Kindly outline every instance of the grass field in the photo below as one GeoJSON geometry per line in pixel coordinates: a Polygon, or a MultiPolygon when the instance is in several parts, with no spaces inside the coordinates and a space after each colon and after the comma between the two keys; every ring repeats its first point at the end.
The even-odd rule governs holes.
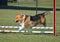
{"type": "MultiPolygon", "coordinates": [[[[34,35],[35,34],[31,34],[19,33],[0,33],[0,42],[59,42],[60,40],[60,21],[59,23],[60,19],[59,20],[60,16],[60,11],[56,11],[56,17],[57,15],[56,22],[56,27],[57,25],[56,32],[57,34],[55,38],[53,35],[54,34],[36,34],[34,35]]],[[[0,9],[0,25],[10,25],[8,26],[13,25],[14,25],[14,26],[19,24],[15,23],[15,16],[19,13],[21,12],[26,14],[29,15],[35,15],[36,14],[35,11],[29,10],[19,10],[5,9],[0,9]]],[[[53,15],[54,14],[48,14],[50,15],[46,15],[47,21],[47,26],[53,26],[53,17],[52,19],[53,15]],[[49,18],[48,19],[48,17],[49,17],[49,18]]],[[[57,8],[60,8],[59,3],[60,0],[58,0],[57,3],[57,8]]],[[[45,11],[43,11],[38,11],[38,13],[41,13],[45,11]]],[[[47,6],[46,4],[45,8],[47,6]]],[[[47,4],[48,4],[48,3],[47,2],[47,4]]],[[[43,6],[44,6],[44,5],[43,4],[43,6]]],[[[50,5],[50,7],[51,7],[51,6],[50,5]]]]}

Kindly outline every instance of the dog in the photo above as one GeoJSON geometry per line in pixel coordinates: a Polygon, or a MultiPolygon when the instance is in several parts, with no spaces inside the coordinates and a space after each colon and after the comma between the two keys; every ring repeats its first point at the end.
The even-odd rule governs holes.
{"type": "Polygon", "coordinates": [[[50,13],[53,13],[52,11],[46,11],[46,12],[41,13],[34,16],[29,16],[21,13],[16,16],[15,21],[18,22],[21,25],[22,23],[24,23],[24,27],[28,27],[28,26],[33,27],[36,26],[37,24],[42,24],[44,27],[46,27],[46,15],[50,13]],[[24,21],[24,22],[23,22],[24,21]]]}
{"type": "Polygon", "coordinates": [[[21,25],[23,24],[21,23],[24,23],[24,26],[26,26],[30,20],[30,16],[20,13],[15,17],[15,22],[18,22],[20,26],[21,25]],[[23,22],[23,21],[24,21],[25,22],[23,22]]]}

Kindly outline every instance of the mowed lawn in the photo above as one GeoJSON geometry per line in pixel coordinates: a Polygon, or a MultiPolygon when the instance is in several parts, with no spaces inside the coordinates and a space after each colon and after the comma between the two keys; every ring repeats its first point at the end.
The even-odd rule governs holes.
{"type": "MultiPolygon", "coordinates": [[[[60,41],[59,37],[60,39],[60,34],[59,21],[59,11],[57,11],[57,26],[56,30],[57,36],[55,37],[54,38],[53,34],[38,34],[40,35],[37,34],[33,35],[35,34],[30,34],[30,35],[23,33],[0,33],[0,42],[59,42],[60,41]]],[[[4,9],[0,9],[0,25],[14,25],[14,26],[19,24],[15,23],[15,16],[18,15],[16,14],[21,12],[26,14],[29,15],[33,15],[31,14],[35,15],[35,11],[21,10],[14,10],[4,9]]],[[[50,14],[46,16],[48,24],[47,22],[48,27],[49,26],[52,26],[51,20],[52,16],[51,18],[52,14],[50,14]],[[48,19],[48,17],[49,17],[49,18],[48,19]]],[[[45,11],[43,11],[38,11],[38,13],[41,13],[45,11]]]]}
{"type": "MultiPolygon", "coordinates": [[[[60,16],[60,11],[56,11],[56,17],[57,15],[56,22],[56,37],[52,35],[54,34],[32,34],[18,33],[0,33],[0,42],[59,42],[60,40],[60,18],[59,20],[60,16]]],[[[0,25],[4,25],[8,26],[6,25],[11,26],[17,26],[19,24],[15,23],[15,16],[19,13],[23,13],[27,15],[35,15],[37,13],[35,11],[29,10],[19,10],[5,9],[0,9],[0,25]]],[[[46,15],[47,22],[47,26],[53,26],[53,14],[50,14],[46,15]]],[[[59,0],[56,2],[58,2],[57,4],[58,8],[57,6],[58,9],[60,7],[59,4],[59,0]]],[[[45,11],[43,11],[38,11],[38,13],[41,13],[45,11]]],[[[44,5],[43,4],[43,6],[44,6],[44,5]]],[[[45,5],[45,7],[46,7],[46,6],[45,5]]],[[[48,7],[49,7],[49,6],[48,5],[48,7]]],[[[51,7],[51,6],[50,5],[50,7],[51,7]]]]}

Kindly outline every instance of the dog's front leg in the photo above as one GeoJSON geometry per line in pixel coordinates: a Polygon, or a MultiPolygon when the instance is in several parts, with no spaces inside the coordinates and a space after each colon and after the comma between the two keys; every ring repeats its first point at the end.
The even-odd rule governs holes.
{"type": "Polygon", "coordinates": [[[30,17],[29,17],[25,20],[24,25],[26,27],[27,27],[30,21],[30,17]]]}

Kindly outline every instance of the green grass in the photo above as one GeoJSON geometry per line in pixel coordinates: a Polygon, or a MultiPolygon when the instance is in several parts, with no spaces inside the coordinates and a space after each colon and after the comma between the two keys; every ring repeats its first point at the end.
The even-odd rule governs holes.
{"type": "Polygon", "coordinates": [[[0,33],[0,42],[59,42],[60,41],[59,37],[60,39],[60,36],[57,36],[55,37],[51,35],[42,35],[44,34],[40,35],[25,35],[18,33],[0,33]]]}
{"type": "MultiPolygon", "coordinates": [[[[9,6],[23,6],[32,7],[36,7],[36,1],[31,1],[33,0],[29,1],[22,1],[22,0],[18,3],[8,3],[9,6]]],[[[40,7],[51,8],[53,7],[53,1],[51,0],[41,1],[43,0],[38,0],[38,7],[40,7]],[[48,3],[48,4],[47,5],[47,3],[48,3]],[[47,6],[48,7],[46,7],[46,6],[47,6]]]]}
{"type": "MultiPolygon", "coordinates": [[[[0,33],[0,42],[56,42],[60,41],[59,37],[60,39],[60,34],[59,21],[59,11],[57,11],[57,27],[56,32],[57,30],[57,36],[55,37],[54,38],[53,34],[37,34],[33,35],[35,34],[31,34],[29,35],[30,34],[20,33],[0,33]]],[[[0,9],[0,25],[16,25],[18,24],[14,22],[15,20],[15,16],[18,15],[16,14],[21,12],[26,14],[29,15],[33,15],[31,14],[35,15],[35,11],[21,10],[14,10],[4,9],[0,9]]],[[[48,18],[47,18],[47,22],[48,26],[52,26],[52,22],[51,24],[52,20],[52,14],[50,14],[45,17],[50,17],[48,18]]],[[[45,11],[43,11],[38,11],[38,13],[41,13],[45,11]]]]}
{"type": "MultiPolygon", "coordinates": [[[[56,13],[57,18],[56,18],[56,33],[57,33],[56,37],[53,36],[53,34],[27,34],[27,33],[0,33],[0,42],[59,42],[60,41],[60,11],[58,11],[56,13]]],[[[32,10],[12,10],[12,9],[0,9],[0,25],[14,25],[15,26],[15,25],[18,25],[17,23],[15,23],[15,17],[17,14],[21,12],[28,15],[35,15],[36,13],[35,11],[32,11],[32,10]]],[[[48,14],[48,15],[46,15],[46,18],[47,18],[47,26],[53,26],[53,14],[48,14]]],[[[52,5],[48,5],[48,4],[52,4],[52,2],[49,1],[48,2],[46,0],[44,1],[42,0],[42,2],[41,2],[41,7],[43,6],[43,7],[52,7],[52,5]],[[42,3],[43,1],[44,3],[42,3]],[[47,2],[47,3],[46,2],[47,2]],[[46,3],[46,4],[45,3],[46,3]],[[44,4],[45,4],[45,5],[44,4]]],[[[57,8],[60,8],[60,4],[59,3],[60,3],[60,0],[57,0],[57,8]]],[[[41,13],[45,11],[38,11],[38,13],[41,13]]],[[[31,6],[28,3],[27,6],[31,6]]]]}

